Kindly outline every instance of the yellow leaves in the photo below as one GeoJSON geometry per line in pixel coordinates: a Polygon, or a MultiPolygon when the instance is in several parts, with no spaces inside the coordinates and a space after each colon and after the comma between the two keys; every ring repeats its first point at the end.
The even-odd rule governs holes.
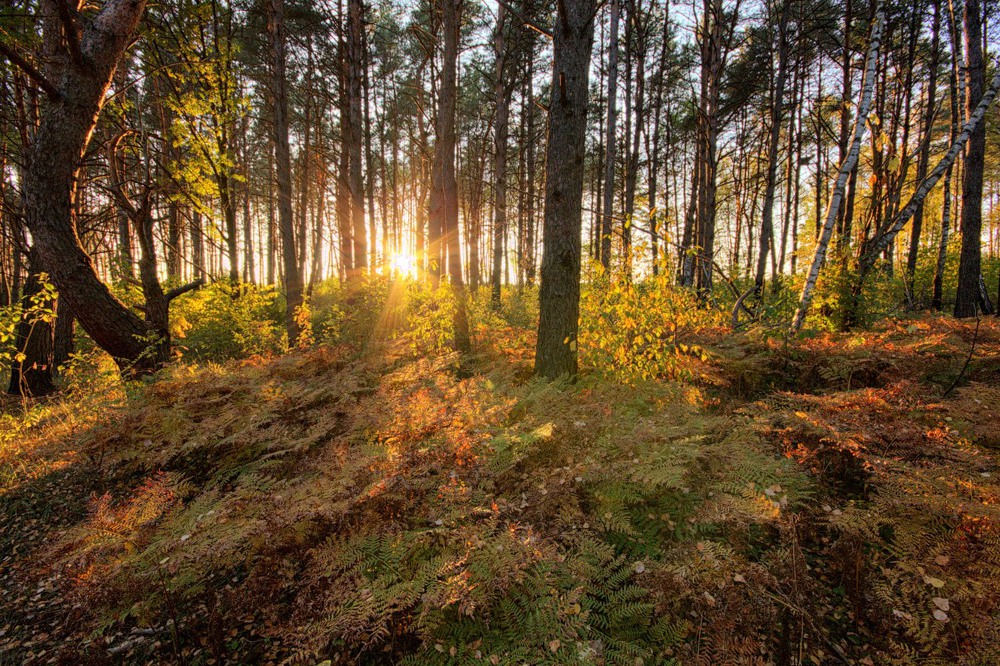
{"type": "Polygon", "coordinates": [[[539,439],[546,439],[552,437],[554,430],[554,423],[548,421],[548,423],[541,425],[532,432],[532,437],[539,439]]]}
{"type": "Polygon", "coordinates": [[[873,145],[875,152],[881,152],[892,143],[891,138],[884,130],[874,136],[873,145]]]}

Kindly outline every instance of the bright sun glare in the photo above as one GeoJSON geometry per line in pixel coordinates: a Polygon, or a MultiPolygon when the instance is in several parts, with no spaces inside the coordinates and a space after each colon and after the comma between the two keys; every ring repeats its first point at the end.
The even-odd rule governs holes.
{"type": "Polygon", "coordinates": [[[397,253],[392,256],[391,263],[391,268],[393,272],[409,278],[416,278],[417,266],[416,258],[412,255],[408,253],[397,253]]]}

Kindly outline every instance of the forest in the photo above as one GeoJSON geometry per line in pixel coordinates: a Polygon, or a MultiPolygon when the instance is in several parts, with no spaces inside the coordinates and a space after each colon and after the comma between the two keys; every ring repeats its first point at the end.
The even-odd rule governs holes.
{"type": "Polygon", "coordinates": [[[0,382],[0,666],[471,664],[984,666],[1000,664],[1000,102],[1000,3],[986,0],[9,0],[0,4],[0,382]]]}

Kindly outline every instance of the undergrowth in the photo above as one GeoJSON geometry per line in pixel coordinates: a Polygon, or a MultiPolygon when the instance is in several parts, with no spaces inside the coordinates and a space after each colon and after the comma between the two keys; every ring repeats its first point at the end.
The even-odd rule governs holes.
{"type": "Polygon", "coordinates": [[[586,296],[581,352],[589,369],[575,385],[547,385],[531,378],[533,292],[506,292],[499,311],[479,296],[470,301],[476,352],[461,362],[449,349],[447,297],[384,282],[354,294],[315,291],[309,312],[315,345],[282,356],[262,354],[229,363],[177,364],[146,387],[123,386],[90,355],[65,374],[80,387],[64,399],[4,410],[17,435],[2,441],[0,653],[25,663],[522,664],[827,664],[997,663],[999,594],[992,583],[1000,568],[994,422],[1000,327],[984,320],[968,370],[956,390],[942,399],[973,339],[970,327],[937,317],[885,323],[877,330],[852,335],[823,333],[792,342],[766,335],[725,333],[681,295],[620,283],[586,296]],[[635,306],[659,298],[656,313],[635,306]]]}

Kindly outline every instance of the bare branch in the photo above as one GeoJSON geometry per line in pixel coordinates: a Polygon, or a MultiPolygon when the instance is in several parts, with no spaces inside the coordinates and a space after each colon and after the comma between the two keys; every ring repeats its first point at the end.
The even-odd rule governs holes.
{"type": "Polygon", "coordinates": [[[200,278],[199,279],[168,291],[165,295],[165,299],[169,302],[178,297],[186,293],[199,288],[204,285],[204,280],[200,278]]]}
{"type": "Polygon", "coordinates": [[[41,88],[53,102],[61,100],[61,94],[54,84],[49,81],[42,73],[27,60],[21,56],[11,47],[0,41],[0,53],[12,64],[19,68],[41,88]]]}

